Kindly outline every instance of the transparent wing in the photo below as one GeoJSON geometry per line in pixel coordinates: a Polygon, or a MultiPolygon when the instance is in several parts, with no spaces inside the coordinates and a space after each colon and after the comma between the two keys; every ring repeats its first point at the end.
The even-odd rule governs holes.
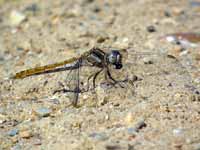
{"type": "Polygon", "coordinates": [[[62,91],[66,93],[67,93],[67,95],[72,103],[73,106],[77,106],[80,90],[80,74],[81,62],[78,61],[76,64],[77,65],[76,69],[70,70],[69,71],[66,77],[65,82],[63,87],[65,88],[57,91],[62,91]]]}
{"type": "Polygon", "coordinates": [[[83,60],[80,60],[79,64],[78,62],[79,67],[77,67],[77,69],[71,71],[67,77],[66,80],[67,89],[70,89],[68,95],[72,102],[73,106],[77,106],[79,99],[80,93],[84,93],[84,95],[85,95],[89,94],[91,96],[88,92],[94,90],[94,82],[98,83],[99,77],[101,76],[98,76],[100,72],[99,68],[93,67],[89,64],[83,60]]]}

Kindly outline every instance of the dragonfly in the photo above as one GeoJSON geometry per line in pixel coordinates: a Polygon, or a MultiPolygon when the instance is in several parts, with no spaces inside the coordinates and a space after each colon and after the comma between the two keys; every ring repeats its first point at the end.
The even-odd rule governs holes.
{"type": "Polygon", "coordinates": [[[78,103],[79,95],[80,93],[87,92],[90,90],[89,83],[90,80],[92,80],[93,88],[91,89],[95,89],[96,85],[96,80],[97,76],[103,72],[104,72],[104,76],[106,81],[111,85],[115,86],[117,84],[121,86],[119,87],[124,87],[119,83],[123,82],[127,82],[127,78],[123,80],[116,80],[111,74],[110,67],[108,66],[113,66],[114,69],[118,70],[122,69],[123,66],[122,61],[123,57],[122,52],[127,51],[124,49],[125,50],[113,49],[109,51],[111,52],[106,52],[99,48],[95,47],[87,51],[78,57],[73,57],[70,59],[65,60],[61,62],[56,63],[38,67],[32,68],[18,72],[11,77],[13,79],[21,79],[32,76],[63,71],[69,71],[73,77],[70,81],[69,89],[56,90],[54,93],[59,92],[69,92],[73,94],[72,103],[72,105],[76,107],[78,103]],[[85,89],[80,89],[80,82],[81,84],[80,77],[80,68],[86,66],[98,68],[100,69],[94,73],[93,73],[88,77],[87,82],[87,88],[85,89]]]}

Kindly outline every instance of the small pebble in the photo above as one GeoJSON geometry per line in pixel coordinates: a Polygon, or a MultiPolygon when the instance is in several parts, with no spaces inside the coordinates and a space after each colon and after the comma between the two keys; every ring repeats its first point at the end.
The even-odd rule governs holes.
{"type": "Polygon", "coordinates": [[[104,41],[109,38],[105,37],[99,36],[97,39],[97,43],[101,43],[106,42],[104,41]]]}
{"type": "Polygon", "coordinates": [[[19,132],[19,130],[17,129],[13,129],[9,131],[8,134],[10,136],[14,136],[18,134],[19,132]]]}
{"type": "Polygon", "coordinates": [[[173,15],[178,16],[184,14],[186,12],[182,9],[184,8],[177,7],[173,7],[175,8],[172,8],[172,11],[173,15]]]}
{"type": "Polygon", "coordinates": [[[22,147],[19,143],[17,144],[10,149],[12,150],[22,150],[22,147]]]}
{"type": "Polygon", "coordinates": [[[147,26],[147,31],[151,33],[154,32],[156,32],[156,30],[155,26],[149,25],[151,26],[147,26]]]}
{"type": "Polygon", "coordinates": [[[100,88],[104,89],[102,90],[107,90],[113,87],[110,83],[106,82],[102,82],[101,84],[100,82],[100,88]]]}
{"type": "Polygon", "coordinates": [[[165,12],[164,10],[164,15],[167,17],[171,17],[171,11],[170,13],[167,9],[165,12]]]}
{"type": "Polygon", "coordinates": [[[84,3],[90,3],[94,2],[94,0],[85,0],[84,3]]]}
{"type": "Polygon", "coordinates": [[[194,144],[193,148],[194,146],[194,150],[200,150],[200,143],[196,143],[198,144],[194,144]]]}
{"type": "Polygon", "coordinates": [[[194,1],[196,0],[192,1],[189,2],[192,7],[200,7],[200,1],[194,1]]]}
{"type": "Polygon", "coordinates": [[[18,137],[16,136],[14,136],[11,138],[12,142],[13,143],[17,143],[18,141],[18,137]]]}
{"type": "Polygon", "coordinates": [[[160,24],[171,25],[177,25],[178,24],[176,20],[175,19],[171,17],[172,18],[167,17],[169,18],[165,18],[160,21],[160,24]]]}
{"type": "Polygon", "coordinates": [[[80,6],[77,5],[68,10],[65,14],[66,17],[77,17],[81,15],[82,9],[80,6]]]}
{"type": "Polygon", "coordinates": [[[168,42],[177,44],[184,48],[196,47],[198,46],[197,42],[198,44],[200,41],[200,35],[199,33],[185,32],[178,32],[180,33],[176,33],[168,34],[160,38],[162,42],[163,41],[167,41],[168,42]]]}
{"type": "Polygon", "coordinates": [[[175,94],[174,95],[174,99],[177,101],[182,100],[184,96],[182,93],[177,93],[175,94]]]}
{"type": "Polygon", "coordinates": [[[135,75],[132,75],[130,79],[131,79],[132,82],[137,81],[141,81],[142,79],[135,75]]]}
{"type": "Polygon", "coordinates": [[[125,120],[124,120],[127,125],[129,125],[133,123],[134,119],[133,115],[131,114],[133,113],[128,113],[126,117],[125,116],[125,120]]]}
{"type": "Polygon", "coordinates": [[[101,8],[97,6],[96,5],[93,9],[94,14],[95,13],[99,13],[101,10],[101,8]]]}
{"type": "Polygon", "coordinates": [[[139,131],[139,130],[147,126],[145,122],[144,123],[144,119],[139,120],[136,124],[135,122],[134,126],[135,129],[138,133],[139,131]]]}
{"type": "Polygon", "coordinates": [[[103,141],[107,140],[108,138],[106,134],[104,133],[95,133],[97,132],[91,134],[88,136],[94,139],[94,140],[103,141]]]}
{"type": "Polygon", "coordinates": [[[35,3],[34,3],[30,5],[25,8],[25,11],[30,11],[34,13],[39,10],[38,5],[35,3]]]}
{"type": "Polygon", "coordinates": [[[13,10],[10,14],[10,19],[9,17],[11,25],[16,26],[17,26],[23,22],[26,18],[26,16],[20,12],[15,10],[13,10]]]}
{"type": "Polygon", "coordinates": [[[173,134],[176,136],[180,136],[183,135],[183,129],[179,128],[173,130],[173,134]]]}
{"type": "Polygon", "coordinates": [[[35,145],[41,145],[42,143],[41,139],[37,139],[32,143],[35,145]]]}
{"type": "Polygon", "coordinates": [[[150,58],[146,57],[142,59],[143,63],[146,64],[153,64],[154,63],[152,59],[153,58],[150,58]]]}
{"type": "Polygon", "coordinates": [[[4,124],[2,123],[6,122],[6,116],[0,114],[0,124],[4,124]]]}
{"type": "Polygon", "coordinates": [[[123,149],[118,145],[113,144],[111,145],[107,145],[105,146],[106,150],[116,150],[123,149]]]}
{"type": "Polygon", "coordinates": [[[127,133],[132,136],[136,136],[137,135],[137,131],[135,130],[136,129],[131,127],[127,129],[127,133]]]}
{"type": "Polygon", "coordinates": [[[182,149],[183,146],[182,143],[175,143],[174,145],[175,149],[182,149]]]}
{"type": "Polygon", "coordinates": [[[50,99],[47,101],[53,104],[58,105],[60,104],[60,101],[58,99],[54,98],[50,99]]]}
{"type": "Polygon", "coordinates": [[[138,120],[138,118],[136,121],[132,113],[128,113],[128,114],[125,118],[125,123],[129,126],[131,126],[129,130],[133,132],[139,132],[140,128],[141,130],[142,128],[147,126],[146,123],[145,123],[143,118],[142,118],[138,120]]]}
{"type": "Polygon", "coordinates": [[[185,140],[186,144],[192,144],[193,142],[194,141],[190,138],[186,138],[185,140]]]}
{"type": "Polygon", "coordinates": [[[31,131],[27,130],[20,132],[19,135],[21,138],[26,138],[27,139],[33,136],[31,131]]]}
{"type": "Polygon", "coordinates": [[[52,111],[51,109],[44,107],[40,108],[39,108],[35,110],[36,115],[38,115],[40,117],[48,117],[52,111]]]}

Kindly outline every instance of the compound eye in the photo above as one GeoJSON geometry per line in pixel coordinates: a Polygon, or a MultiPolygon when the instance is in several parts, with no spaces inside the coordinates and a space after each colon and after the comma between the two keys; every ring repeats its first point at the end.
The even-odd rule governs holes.
{"type": "Polygon", "coordinates": [[[112,64],[114,64],[116,62],[117,58],[117,57],[116,53],[112,51],[109,55],[108,57],[108,61],[112,64]]]}
{"type": "Polygon", "coordinates": [[[119,51],[115,50],[114,49],[111,53],[113,57],[113,60],[114,58],[115,62],[119,62],[121,59],[121,53],[120,55],[119,51]]]}
{"type": "Polygon", "coordinates": [[[117,59],[117,56],[115,54],[111,54],[110,61],[111,63],[115,63],[117,59]]]}

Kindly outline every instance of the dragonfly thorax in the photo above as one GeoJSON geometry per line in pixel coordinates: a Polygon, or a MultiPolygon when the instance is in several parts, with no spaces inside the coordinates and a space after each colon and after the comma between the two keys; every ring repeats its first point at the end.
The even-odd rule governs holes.
{"type": "Polygon", "coordinates": [[[112,50],[108,53],[106,53],[100,49],[96,48],[93,48],[91,52],[87,57],[87,61],[94,66],[102,68],[108,65],[113,65],[115,69],[121,69],[122,67],[122,56],[118,50],[112,50]]]}

